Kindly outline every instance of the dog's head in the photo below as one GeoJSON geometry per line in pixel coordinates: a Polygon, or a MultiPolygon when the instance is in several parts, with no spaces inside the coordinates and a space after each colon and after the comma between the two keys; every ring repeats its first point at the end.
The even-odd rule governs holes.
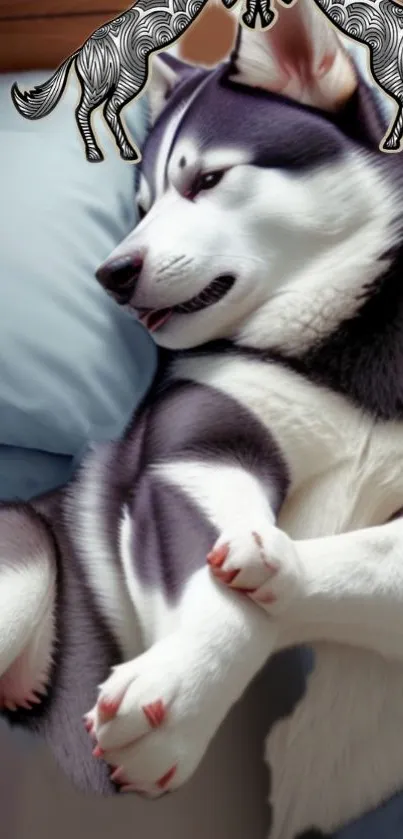
{"type": "Polygon", "coordinates": [[[175,349],[189,348],[219,338],[262,344],[294,344],[296,324],[304,326],[308,341],[314,309],[326,314],[327,329],[338,315],[321,295],[326,283],[346,315],[351,284],[371,281],[371,268],[388,242],[389,218],[381,216],[389,193],[378,171],[382,155],[377,146],[385,130],[370,91],[358,80],[355,68],[334,30],[310,0],[300,0],[295,7],[283,9],[275,26],[266,32],[241,29],[231,61],[211,71],[157,58],[150,95],[155,122],[143,151],[138,196],[141,221],[101,267],[97,277],[120,301],[135,309],[160,346],[175,349]]]}

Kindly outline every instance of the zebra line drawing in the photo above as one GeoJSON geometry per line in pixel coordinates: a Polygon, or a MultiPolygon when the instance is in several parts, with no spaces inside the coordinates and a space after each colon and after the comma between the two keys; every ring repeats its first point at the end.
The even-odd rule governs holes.
{"type": "MultiPolygon", "coordinates": [[[[40,119],[51,113],[63,95],[70,69],[74,65],[81,89],[81,97],[75,112],[77,125],[84,143],[87,160],[94,162],[103,160],[103,154],[97,143],[91,124],[91,117],[94,110],[103,105],[103,115],[115,139],[122,159],[138,163],[141,154],[127,136],[120,114],[126,105],[144,92],[148,79],[152,54],[167,48],[176,43],[202,11],[208,0],[139,0],[135,4],[114,19],[99,27],[80,48],[67,58],[47,81],[29,91],[23,92],[14,83],[11,93],[14,104],[21,115],[30,120],[40,119]]],[[[375,84],[397,104],[397,111],[380,146],[381,151],[400,152],[403,129],[403,7],[394,0],[312,0],[317,7],[341,33],[368,48],[370,68],[375,84]]],[[[278,16],[271,6],[273,0],[246,0],[246,8],[242,18],[243,26],[255,28],[259,16],[262,30],[274,26],[278,16]]],[[[230,10],[240,0],[222,0],[225,7],[230,10]]],[[[299,0],[280,0],[281,6],[291,6],[299,0]]]]}
{"type": "MultiPolygon", "coordinates": [[[[311,0],[341,34],[367,47],[369,54],[369,68],[374,81],[381,91],[393,100],[397,106],[395,117],[391,120],[386,133],[379,146],[380,150],[386,152],[400,152],[403,133],[403,6],[395,0],[311,0]]],[[[266,21],[265,28],[269,28],[275,25],[279,16],[270,9],[270,0],[249,0],[247,9],[242,19],[246,26],[253,27],[258,14],[263,14],[266,21]]],[[[298,0],[280,0],[282,6],[293,7],[298,0]]]]}
{"type": "MultiPolygon", "coordinates": [[[[311,0],[341,34],[367,47],[369,55],[369,67],[373,80],[380,90],[393,100],[397,107],[395,115],[390,122],[386,133],[379,146],[381,151],[394,153],[402,150],[401,144],[403,133],[403,6],[395,0],[311,0]]],[[[249,0],[247,11],[243,16],[244,24],[252,27],[261,3],[265,4],[264,12],[267,19],[271,13],[272,17],[269,27],[274,26],[277,20],[277,14],[270,12],[270,3],[266,5],[266,0],[249,0]]],[[[299,0],[280,0],[281,5],[291,7],[299,0]]]]}
{"type": "MultiPolygon", "coordinates": [[[[121,111],[130,102],[144,92],[149,76],[149,65],[152,54],[170,47],[181,37],[201,12],[208,0],[139,0],[135,4],[115,18],[96,29],[83,45],[67,58],[47,81],[26,92],[20,91],[16,83],[12,86],[11,95],[15,106],[22,116],[33,121],[47,116],[56,106],[64,93],[70,69],[74,65],[81,89],[81,97],[75,112],[77,125],[84,143],[87,160],[95,163],[104,159],[91,126],[91,116],[94,110],[103,105],[103,114],[107,124],[115,139],[122,158],[127,161],[138,162],[141,154],[128,138],[121,117],[121,111]]],[[[263,27],[269,26],[275,18],[270,8],[270,0],[246,0],[247,5],[243,18],[244,25],[253,27],[259,13],[263,27]]],[[[239,0],[221,0],[227,9],[232,8],[239,0]]]]}
{"type": "Polygon", "coordinates": [[[400,152],[403,132],[403,6],[393,0],[313,0],[317,6],[340,32],[355,41],[366,46],[369,52],[369,66],[374,81],[381,90],[393,99],[397,106],[397,110],[379,147],[384,152],[400,152]]]}

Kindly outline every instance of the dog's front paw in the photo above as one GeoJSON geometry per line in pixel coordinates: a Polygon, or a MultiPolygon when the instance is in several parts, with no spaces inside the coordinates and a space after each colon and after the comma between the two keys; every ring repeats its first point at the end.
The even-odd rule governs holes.
{"type": "Polygon", "coordinates": [[[203,692],[200,688],[190,646],[178,635],[171,635],[138,658],[116,667],[107,681],[101,686],[99,698],[95,707],[86,717],[86,727],[95,744],[94,756],[106,760],[113,768],[111,778],[125,792],[133,791],[153,798],[174,790],[188,780],[198,765],[214,732],[212,709],[203,705],[203,692]]]}
{"type": "Polygon", "coordinates": [[[222,534],[209,554],[207,560],[215,577],[235,590],[247,595],[271,615],[276,616],[283,615],[292,605],[305,596],[305,577],[302,564],[294,543],[283,531],[265,522],[255,527],[241,527],[222,534]]]}

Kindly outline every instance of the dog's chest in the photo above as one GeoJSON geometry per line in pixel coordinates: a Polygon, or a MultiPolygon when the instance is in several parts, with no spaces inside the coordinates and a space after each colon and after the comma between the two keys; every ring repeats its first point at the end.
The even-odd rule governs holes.
{"type": "Polygon", "coordinates": [[[274,436],[287,463],[291,479],[290,491],[281,513],[280,523],[292,536],[300,538],[341,532],[383,522],[400,507],[403,494],[403,471],[400,466],[403,449],[403,422],[377,422],[342,396],[312,383],[307,379],[275,363],[242,357],[221,357],[212,355],[178,361],[174,372],[180,376],[188,376],[200,383],[218,389],[244,405],[274,436]]]}

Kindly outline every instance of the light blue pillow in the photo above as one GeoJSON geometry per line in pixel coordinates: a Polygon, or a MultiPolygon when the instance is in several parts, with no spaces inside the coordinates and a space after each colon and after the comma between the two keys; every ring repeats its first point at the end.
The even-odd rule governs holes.
{"type": "MultiPolygon", "coordinates": [[[[48,77],[49,73],[0,76],[0,182],[1,186],[0,267],[0,499],[27,498],[65,483],[90,442],[118,438],[149,385],[155,370],[156,351],[145,330],[106,296],[94,278],[94,270],[136,223],[134,192],[135,167],[121,160],[100,114],[96,114],[95,127],[106,155],[104,163],[87,163],[73,114],[79,93],[74,74],[58,107],[47,118],[31,123],[19,115],[12,103],[9,91],[14,80],[24,89],[48,77]]],[[[146,104],[143,98],[125,110],[126,123],[140,148],[146,132],[146,104]]]]}

